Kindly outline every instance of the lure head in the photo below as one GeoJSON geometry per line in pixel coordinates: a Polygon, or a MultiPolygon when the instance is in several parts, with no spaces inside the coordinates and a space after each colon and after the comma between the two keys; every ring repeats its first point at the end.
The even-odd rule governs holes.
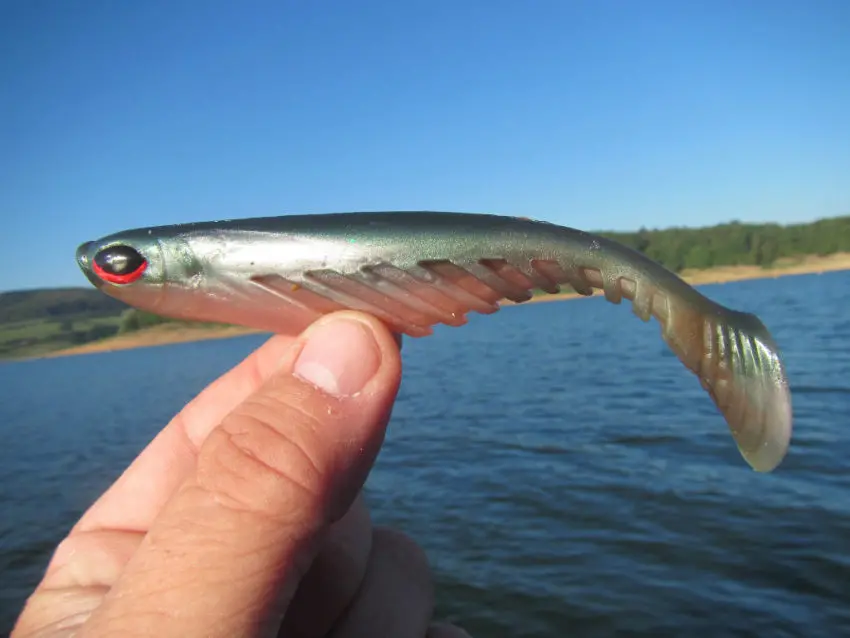
{"type": "MultiPolygon", "coordinates": [[[[196,224],[131,230],[81,244],[76,253],[77,264],[91,283],[101,291],[133,307],[165,317],[185,320],[239,325],[262,330],[284,332],[300,331],[317,317],[315,312],[255,284],[254,278],[258,273],[293,274],[286,256],[292,257],[293,250],[281,250],[279,243],[265,244],[250,233],[224,233],[196,224]],[[284,260],[277,259],[283,253],[284,260]]],[[[314,252],[315,246],[311,244],[301,251],[314,252]]]]}
{"type": "Polygon", "coordinates": [[[167,271],[160,244],[154,237],[140,236],[133,233],[113,235],[81,244],[76,251],[76,260],[79,267],[90,282],[101,291],[130,305],[154,312],[161,303],[166,288],[167,278],[167,271]]]}
{"type": "Polygon", "coordinates": [[[205,268],[195,257],[188,243],[179,237],[143,229],[114,234],[81,244],[76,251],[77,264],[90,282],[101,291],[136,308],[165,316],[179,318],[196,315],[200,291],[205,287],[205,268]]]}

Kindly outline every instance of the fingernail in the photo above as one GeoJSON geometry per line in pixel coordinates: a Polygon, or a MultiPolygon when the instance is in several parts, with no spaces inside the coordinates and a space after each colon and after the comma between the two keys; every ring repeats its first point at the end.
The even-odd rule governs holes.
{"type": "Polygon", "coordinates": [[[380,351],[371,329],[363,323],[348,319],[338,319],[315,327],[308,335],[308,340],[296,361],[293,372],[296,376],[329,394],[339,397],[350,396],[359,392],[377,372],[380,364],[380,351]]]}

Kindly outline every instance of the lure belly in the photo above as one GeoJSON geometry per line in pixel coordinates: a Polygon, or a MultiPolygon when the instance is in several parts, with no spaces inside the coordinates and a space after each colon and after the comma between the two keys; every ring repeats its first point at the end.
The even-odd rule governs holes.
{"type": "Polygon", "coordinates": [[[771,471],[784,459],[793,429],[790,392],[780,354],[768,330],[755,315],[736,311],[710,300],[673,273],[638,252],[600,236],[539,221],[491,215],[429,212],[396,212],[287,216],[164,226],[124,231],[78,247],[77,262],[94,287],[132,306],[172,318],[235,324],[277,333],[298,333],[323,314],[346,308],[374,314],[395,331],[415,338],[430,335],[434,324],[464,325],[468,312],[494,313],[503,299],[520,302],[530,299],[535,288],[556,294],[564,283],[586,296],[599,288],[609,302],[631,301],[634,313],[643,320],[658,319],[663,340],[699,381],[724,416],[743,458],[757,471],[771,471]]]}

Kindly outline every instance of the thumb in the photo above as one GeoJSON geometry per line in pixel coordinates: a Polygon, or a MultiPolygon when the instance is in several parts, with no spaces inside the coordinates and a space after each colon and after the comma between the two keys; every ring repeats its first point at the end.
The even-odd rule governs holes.
{"type": "Polygon", "coordinates": [[[256,394],[243,403],[212,432],[199,451],[195,475],[182,485],[164,508],[120,578],[80,635],[122,635],[130,628],[133,635],[179,636],[249,636],[274,635],[303,574],[309,567],[327,528],[347,511],[365,481],[380,448],[401,377],[400,355],[392,334],[374,318],[347,311],[326,317],[307,329],[284,356],[279,369],[256,394]]]}

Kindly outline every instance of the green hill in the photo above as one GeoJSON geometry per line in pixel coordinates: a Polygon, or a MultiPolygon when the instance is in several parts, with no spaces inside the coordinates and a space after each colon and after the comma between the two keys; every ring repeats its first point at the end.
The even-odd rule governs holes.
{"type": "Polygon", "coordinates": [[[59,288],[55,289],[41,289],[0,293],[0,324],[49,318],[62,319],[73,317],[100,317],[120,314],[127,306],[121,302],[93,288],[59,288]]]}
{"type": "Polygon", "coordinates": [[[117,333],[121,315],[127,308],[125,304],[92,288],[60,288],[56,289],[41,289],[0,293],[0,359],[22,356],[32,356],[108,337],[117,333]]]}

